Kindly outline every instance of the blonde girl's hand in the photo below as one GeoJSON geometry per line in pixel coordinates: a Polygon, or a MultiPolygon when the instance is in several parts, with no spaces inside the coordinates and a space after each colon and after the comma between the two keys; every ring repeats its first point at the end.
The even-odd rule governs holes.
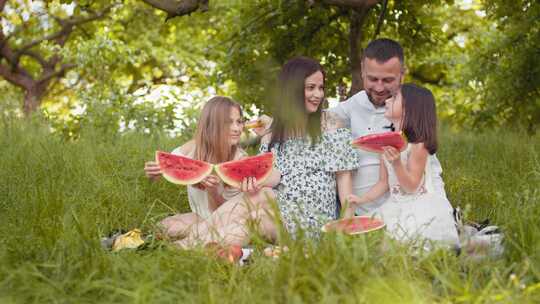
{"type": "Polygon", "coordinates": [[[212,174],[210,174],[204,179],[199,183],[207,190],[213,191],[217,191],[217,187],[218,187],[220,183],[220,179],[216,176],[212,174]]]}
{"type": "Polygon", "coordinates": [[[154,161],[148,161],[147,163],[146,161],[144,168],[145,174],[150,180],[155,181],[159,179],[161,177],[162,173],[158,163],[154,161]]]}
{"type": "Polygon", "coordinates": [[[401,159],[400,158],[400,152],[396,149],[394,147],[388,146],[384,146],[383,148],[384,152],[383,153],[383,157],[388,161],[394,165],[398,163],[400,163],[401,159]]]}
{"type": "Polygon", "coordinates": [[[258,184],[257,186],[257,181],[255,177],[247,177],[245,178],[244,178],[241,184],[240,190],[243,192],[245,192],[251,194],[257,193],[261,188],[258,184]]]}

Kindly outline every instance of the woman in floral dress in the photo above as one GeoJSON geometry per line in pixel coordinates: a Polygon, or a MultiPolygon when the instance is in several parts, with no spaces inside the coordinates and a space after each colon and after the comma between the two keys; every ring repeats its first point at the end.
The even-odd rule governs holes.
{"type": "Polygon", "coordinates": [[[271,176],[261,185],[253,178],[248,178],[243,181],[241,189],[244,193],[220,206],[207,220],[195,227],[189,237],[177,243],[183,247],[191,247],[193,243],[204,244],[212,242],[220,242],[225,245],[245,245],[249,240],[250,232],[248,228],[249,223],[257,223],[260,233],[275,242],[278,228],[268,197],[276,199],[281,220],[287,231],[295,238],[300,227],[310,237],[316,236],[323,224],[336,217],[336,189],[342,203],[352,193],[352,180],[351,171],[358,168],[359,160],[357,152],[349,143],[351,139],[351,132],[342,126],[336,118],[323,111],[325,77],[322,67],[317,61],[304,57],[297,57],[288,61],[283,67],[279,75],[274,105],[273,120],[268,129],[268,123],[254,131],[259,134],[265,134],[262,138],[260,152],[272,151],[274,155],[274,167],[271,176]]]}
{"type": "Polygon", "coordinates": [[[338,120],[330,116],[330,112],[323,112],[321,108],[324,100],[324,72],[321,65],[315,60],[304,57],[290,59],[282,68],[278,81],[279,88],[275,101],[271,133],[262,138],[260,152],[273,151],[275,159],[274,166],[280,173],[281,177],[278,185],[274,187],[283,224],[290,234],[294,236],[300,226],[309,235],[316,234],[323,224],[335,218],[336,203],[336,188],[342,203],[351,191],[351,170],[358,168],[358,152],[350,146],[351,134],[349,130],[341,126],[338,120]]]}

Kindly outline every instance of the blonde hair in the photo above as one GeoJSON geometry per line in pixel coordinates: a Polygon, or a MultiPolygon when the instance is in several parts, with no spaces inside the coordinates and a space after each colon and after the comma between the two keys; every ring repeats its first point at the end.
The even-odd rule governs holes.
{"type": "Polygon", "coordinates": [[[239,145],[230,145],[230,138],[229,129],[231,108],[236,108],[242,117],[242,110],[240,105],[227,97],[217,96],[210,99],[204,106],[200,115],[197,128],[195,135],[195,159],[216,164],[232,160],[237,152],[239,145]]]}

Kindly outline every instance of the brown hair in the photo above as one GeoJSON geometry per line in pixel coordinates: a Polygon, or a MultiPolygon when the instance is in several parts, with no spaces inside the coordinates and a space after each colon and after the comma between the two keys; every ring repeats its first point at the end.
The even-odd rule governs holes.
{"type": "Polygon", "coordinates": [[[379,63],[384,63],[391,59],[395,57],[400,61],[402,68],[404,67],[404,53],[402,48],[400,44],[392,39],[385,38],[382,38],[371,41],[364,50],[362,56],[362,61],[366,58],[371,59],[375,59],[379,63]]]}
{"type": "Polygon", "coordinates": [[[423,142],[425,147],[431,155],[436,153],[438,147],[437,134],[437,120],[435,99],[431,91],[425,88],[412,84],[404,84],[401,88],[401,94],[403,98],[403,116],[402,129],[410,143],[418,143],[423,142]]]}
{"type": "Polygon", "coordinates": [[[212,163],[219,163],[232,160],[238,149],[237,145],[230,146],[229,129],[230,112],[232,108],[237,108],[242,117],[242,110],[240,105],[227,97],[217,96],[210,99],[204,106],[200,115],[197,128],[195,135],[195,159],[212,163]]]}
{"type": "Polygon", "coordinates": [[[318,61],[307,57],[303,57],[299,56],[291,59],[285,63],[280,72],[278,79],[274,101],[274,105],[272,129],[272,136],[268,148],[269,151],[275,144],[281,149],[285,140],[293,136],[305,136],[306,132],[311,138],[312,144],[317,143],[321,135],[321,123],[322,103],[315,113],[307,114],[305,107],[305,79],[317,72],[321,72],[325,76],[324,70],[318,61]]]}

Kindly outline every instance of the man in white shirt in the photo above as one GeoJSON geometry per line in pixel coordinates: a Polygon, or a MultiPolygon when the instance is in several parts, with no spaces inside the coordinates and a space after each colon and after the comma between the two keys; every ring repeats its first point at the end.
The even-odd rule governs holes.
{"type": "MultiPolygon", "coordinates": [[[[383,115],[385,111],[384,105],[386,100],[398,91],[403,81],[405,70],[404,56],[402,47],[395,41],[388,39],[378,39],[370,42],[362,54],[362,79],[364,89],[347,100],[328,110],[340,117],[351,131],[354,138],[369,134],[390,131],[390,123],[383,115]]],[[[359,169],[353,173],[353,194],[360,195],[368,191],[379,180],[379,173],[380,159],[378,154],[361,151],[361,161],[359,169]]],[[[373,202],[363,206],[355,212],[360,215],[372,212],[379,207],[386,200],[387,194],[373,202]]],[[[433,182],[435,187],[445,187],[440,176],[442,169],[439,162],[435,156],[433,166],[433,182]]]]}

